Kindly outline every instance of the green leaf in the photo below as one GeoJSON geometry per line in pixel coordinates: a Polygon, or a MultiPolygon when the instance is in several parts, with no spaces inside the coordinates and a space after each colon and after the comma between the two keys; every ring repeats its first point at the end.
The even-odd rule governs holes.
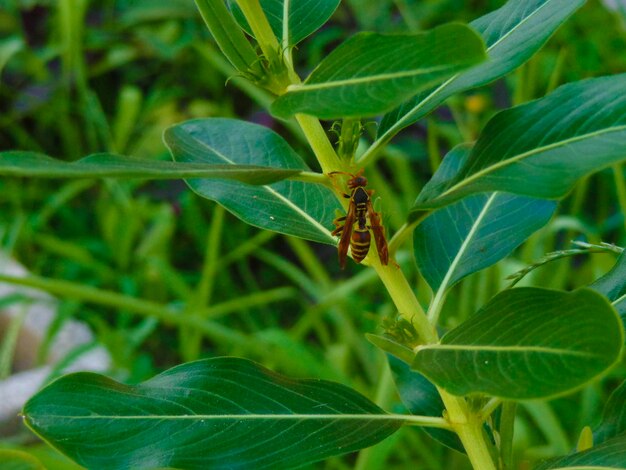
{"type": "Polygon", "coordinates": [[[373,445],[396,431],[403,421],[396,416],[388,415],[362,395],[340,384],[319,380],[293,380],[274,373],[253,362],[236,358],[216,358],[179,365],[137,386],[127,386],[93,373],[79,373],[66,376],[50,384],[27,402],[24,413],[27,425],[48,442],[87,468],[121,468],[146,469],[172,467],[189,469],[230,468],[271,469],[297,466],[373,445]]]}
{"type": "MultiPolygon", "coordinates": [[[[474,195],[434,212],[417,227],[413,236],[415,259],[421,272],[435,293],[442,296],[447,290],[464,277],[492,265],[509,254],[533,233],[548,222],[556,207],[556,202],[497,192],[485,194],[474,195]]],[[[441,165],[425,189],[430,185],[452,178],[459,170],[469,155],[472,147],[458,146],[444,158],[441,165]]]]}
{"type": "Polygon", "coordinates": [[[612,393],[605,406],[602,420],[598,428],[594,432],[594,442],[597,444],[602,443],[610,439],[626,432],[626,380],[612,393]]]}
{"type": "Polygon", "coordinates": [[[473,193],[493,191],[503,191],[540,198],[555,199],[565,196],[580,178],[626,158],[626,74],[585,80],[562,86],[546,97],[496,114],[485,127],[465,164],[453,179],[431,187],[419,195],[413,211],[439,207],[453,202],[473,193]]]}
{"type": "Polygon", "coordinates": [[[560,25],[580,7],[584,4],[586,0],[509,0],[504,6],[470,23],[473,28],[480,33],[486,44],[489,60],[454,76],[439,86],[421,93],[383,117],[379,127],[377,141],[372,145],[376,149],[380,148],[402,129],[417,121],[439,106],[448,98],[454,94],[486,84],[509,73],[529,59],[541,47],[560,25]]]}
{"type": "Polygon", "coordinates": [[[613,267],[610,271],[590,285],[589,287],[599,292],[608,298],[621,316],[624,323],[626,326],[626,251],[621,254],[613,267]]]}
{"type": "MultiPolygon", "coordinates": [[[[445,407],[435,386],[421,374],[413,370],[403,361],[389,354],[387,356],[397,390],[403,403],[411,414],[416,415],[439,417],[443,416],[445,407]]],[[[421,428],[434,439],[440,443],[461,453],[465,452],[463,445],[457,435],[453,432],[447,430],[428,427],[421,428]]]]}
{"type": "Polygon", "coordinates": [[[366,333],[366,339],[372,344],[380,349],[384,352],[402,361],[410,364],[412,362],[415,355],[412,349],[393,338],[388,336],[378,335],[366,333]]]}
{"type": "MultiPolygon", "coordinates": [[[[260,0],[260,3],[274,33],[283,47],[292,47],[320,28],[332,16],[341,0],[300,0],[296,1],[286,0],[260,0]]],[[[249,25],[237,3],[233,0],[228,0],[229,6],[235,18],[241,27],[252,36],[254,36],[249,25]]]]}
{"type": "Polygon", "coordinates": [[[615,311],[605,298],[591,289],[581,289],[571,293],[537,288],[517,288],[501,292],[471,318],[445,335],[438,344],[419,347],[412,367],[452,394],[461,396],[478,393],[509,399],[529,399],[550,397],[566,393],[587,383],[602,374],[618,360],[624,339],[622,325],[615,311]]]}
{"type": "Polygon", "coordinates": [[[535,468],[535,470],[578,469],[582,470],[603,469],[624,469],[624,464],[626,461],[626,433],[583,452],[580,452],[560,458],[551,460],[542,464],[535,468]]]}
{"type": "MultiPolygon", "coordinates": [[[[243,221],[258,227],[323,243],[335,245],[337,240],[330,233],[336,210],[342,208],[332,191],[325,186],[297,181],[284,181],[264,186],[250,186],[233,181],[200,179],[187,180],[191,189],[201,196],[216,201],[243,221]]],[[[163,135],[175,161],[225,165],[255,165],[301,171],[311,171],[282,137],[265,127],[233,119],[213,118],[188,121],[168,128],[163,135]]]]}
{"type": "Polygon", "coordinates": [[[234,180],[253,185],[266,185],[299,174],[301,170],[267,167],[255,165],[230,165],[226,164],[186,163],[142,159],[104,153],[91,155],[74,162],[67,162],[34,152],[10,151],[0,153],[0,175],[5,176],[37,177],[42,178],[106,178],[177,179],[197,177],[234,180]]]}
{"type": "Polygon", "coordinates": [[[328,55],[302,84],[290,86],[287,92],[276,100],[271,107],[272,113],[279,117],[286,118],[296,113],[303,113],[326,119],[370,116],[382,113],[424,89],[442,82],[456,73],[483,60],[486,56],[482,40],[471,28],[460,24],[448,24],[424,33],[387,35],[374,33],[360,33],[347,40],[328,55]]]}

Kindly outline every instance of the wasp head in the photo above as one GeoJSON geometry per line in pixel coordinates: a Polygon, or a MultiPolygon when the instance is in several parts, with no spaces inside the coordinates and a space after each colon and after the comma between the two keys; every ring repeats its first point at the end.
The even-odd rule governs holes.
{"type": "Polygon", "coordinates": [[[348,181],[348,186],[351,190],[352,189],[359,187],[363,187],[367,186],[368,182],[366,178],[361,175],[357,175],[353,177],[348,181]]]}

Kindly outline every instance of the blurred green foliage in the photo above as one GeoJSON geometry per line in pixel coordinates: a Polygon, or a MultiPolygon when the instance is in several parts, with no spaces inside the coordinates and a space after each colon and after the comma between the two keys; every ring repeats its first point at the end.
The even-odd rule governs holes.
{"type": "MultiPolygon", "coordinates": [[[[35,274],[68,281],[162,304],[184,316],[203,306],[218,307],[215,332],[204,337],[186,326],[168,326],[133,312],[69,299],[59,310],[60,322],[74,316],[88,322],[113,355],[116,376],[134,383],[182,361],[220,355],[241,355],[293,376],[326,378],[345,382],[390,409],[399,406],[383,356],[362,337],[396,312],[370,270],[350,264],[348,276],[338,270],[335,249],[256,230],[189,192],[182,182],[61,181],[0,179],[0,249],[11,254],[35,274]],[[252,294],[293,286],[295,294],[257,303],[249,301],[252,294]]],[[[169,158],[160,136],[166,126],[194,117],[235,116],[275,128],[312,162],[291,125],[274,121],[263,107],[271,100],[235,74],[216,49],[191,0],[156,2],[148,0],[0,0],[0,150],[17,149],[38,151],[70,161],[100,150],[155,159],[169,158]]],[[[537,98],[564,82],[626,71],[626,19],[596,0],[590,0],[530,62],[506,79],[450,101],[446,107],[401,134],[387,150],[387,158],[368,174],[391,233],[403,223],[405,214],[445,151],[462,140],[473,139],[496,109],[537,98]]],[[[575,238],[626,244],[625,220],[626,194],[615,193],[621,178],[607,170],[581,183],[562,205],[558,216],[510,258],[461,282],[449,297],[443,316],[448,327],[462,322],[506,283],[505,276],[575,238]]],[[[328,25],[301,44],[295,54],[299,70],[311,70],[331,48],[357,30],[396,31],[426,29],[447,21],[470,21],[502,5],[504,0],[345,0],[328,25]]],[[[575,430],[598,419],[604,391],[598,383],[574,395],[545,404],[523,405],[515,446],[530,449],[524,458],[537,458],[569,450],[576,442],[575,430]]],[[[465,457],[432,444],[424,433],[406,430],[360,455],[327,461],[325,468],[400,468],[465,468],[465,457]]],[[[527,282],[548,287],[571,288],[586,284],[608,270],[615,258],[607,255],[562,260],[534,272],[527,282]]],[[[406,254],[399,256],[423,300],[430,295],[406,254]]]]}

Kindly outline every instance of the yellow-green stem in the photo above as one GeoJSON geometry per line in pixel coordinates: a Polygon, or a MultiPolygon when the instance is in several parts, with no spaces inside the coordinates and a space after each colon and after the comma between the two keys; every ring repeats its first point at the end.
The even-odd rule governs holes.
{"type": "MultiPolygon", "coordinates": [[[[495,465],[484,436],[482,423],[477,421],[472,420],[460,426],[456,426],[455,429],[464,447],[468,457],[472,465],[475,470],[497,470],[495,465]]],[[[449,410],[450,402],[450,398],[462,402],[465,406],[465,401],[460,398],[453,397],[448,395],[447,399],[442,394],[442,398],[447,409],[449,410]]],[[[449,413],[449,419],[453,419],[449,413]]]]}
{"type": "Polygon", "coordinates": [[[370,256],[370,261],[386,288],[400,315],[406,320],[412,324],[419,336],[422,343],[427,344],[433,343],[438,340],[437,335],[433,327],[429,322],[424,311],[414,295],[410,286],[406,278],[403,273],[393,260],[386,266],[381,265],[379,260],[370,256]]]}
{"type": "Polygon", "coordinates": [[[236,0],[250,26],[257,42],[264,55],[270,60],[279,52],[280,46],[276,37],[273,32],[264,12],[261,7],[259,0],[236,0]]]}
{"type": "Polygon", "coordinates": [[[296,119],[305,135],[322,169],[322,172],[327,174],[333,171],[343,171],[340,161],[325,132],[321,124],[317,118],[302,114],[296,114],[296,119]]]}
{"type": "MultiPolygon", "coordinates": [[[[431,344],[439,341],[436,331],[429,321],[399,266],[394,262],[393,253],[387,266],[383,266],[376,255],[370,255],[366,260],[375,270],[383,283],[400,314],[414,326],[423,344],[431,344]]],[[[483,434],[482,424],[475,414],[470,411],[466,401],[462,398],[452,396],[443,390],[438,389],[446,408],[447,420],[462,441],[473,467],[478,470],[496,470],[487,442],[483,434]]],[[[315,118],[307,115],[297,114],[296,119],[316,156],[324,173],[328,173],[332,171],[346,171],[331,144],[319,121],[315,118]]],[[[411,224],[404,227],[406,236],[428,214],[426,213],[411,224]]],[[[396,239],[395,249],[406,238],[396,239]]]]}

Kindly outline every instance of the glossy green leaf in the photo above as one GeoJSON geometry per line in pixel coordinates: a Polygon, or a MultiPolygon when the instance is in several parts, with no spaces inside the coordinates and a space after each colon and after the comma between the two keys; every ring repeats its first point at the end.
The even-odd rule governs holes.
{"type": "MultiPolygon", "coordinates": [[[[325,186],[297,181],[284,181],[264,186],[250,186],[238,182],[212,179],[193,179],[186,182],[200,196],[216,201],[242,220],[257,227],[328,244],[336,244],[336,240],[330,233],[336,210],[341,208],[333,192],[325,186]]],[[[176,161],[222,165],[255,165],[301,171],[311,171],[284,139],[266,127],[233,119],[213,118],[188,121],[165,130],[164,139],[176,161]]]]}
{"type": "Polygon", "coordinates": [[[364,117],[382,113],[422,90],[442,82],[458,72],[485,59],[483,40],[469,27],[459,24],[449,24],[424,33],[387,35],[374,33],[360,33],[347,40],[328,55],[302,84],[290,86],[287,92],[273,103],[271,110],[274,115],[285,118],[297,113],[304,113],[327,119],[346,117],[364,117]]]}
{"type": "Polygon", "coordinates": [[[419,347],[412,367],[449,392],[460,396],[478,393],[509,399],[529,399],[550,397],[568,392],[585,384],[602,374],[618,360],[624,339],[623,329],[618,316],[605,297],[590,289],[582,289],[571,293],[537,288],[518,288],[502,291],[472,317],[445,335],[438,344],[419,347]]]}
{"type": "Polygon", "coordinates": [[[590,285],[589,287],[605,295],[612,303],[622,318],[623,321],[626,326],[626,252],[623,252],[619,257],[614,266],[610,271],[590,285]]]}
{"type": "Polygon", "coordinates": [[[594,431],[594,443],[599,444],[619,435],[626,433],[626,380],[612,393],[605,406],[601,423],[594,431]]]}
{"type": "MultiPolygon", "coordinates": [[[[260,0],[261,6],[275,35],[284,47],[292,47],[317,30],[331,17],[341,0],[260,0]]],[[[229,0],[229,7],[240,26],[253,36],[251,29],[235,0],[229,0]]]]}
{"type": "Polygon", "coordinates": [[[485,127],[465,164],[454,178],[431,187],[419,195],[414,207],[414,211],[446,205],[473,193],[496,191],[510,192],[539,198],[556,199],[565,196],[580,178],[626,158],[626,74],[585,80],[562,86],[546,97],[496,114],[485,127]]]}
{"type": "Polygon", "coordinates": [[[536,467],[535,470],[556,470],[560,469],[577,470],[614,469],[623,469],[626,461],[626,433],[619,436],[583,452],[580,452],[560,458],[551,460],[536,467]]]}
{"type": "Polygon", "coordinates": [[[504,6],[470,23],[473,28],[480,33],[486,44],[489,60],[454,76],[439,86],[421,93],[384,116],[379,126],[377,139],[368,153],[376,151],[401,130],[422,118],[440,105],[449,97],[456,93],[484,85],[511,72],[534,55],[560,25],[580,7],[586,0],[509,0],[504,6]]]}
{"type": "Polygon", "coordinates": [[[46,178],[106,178],[177,179],[198,177],[234,180],[253,185],[263,185],[272,183],[298,174],[300,170],[293,169],[273,168],[255,165],[238,165],[177,162],[142,159],[104,153],[91,155],[74,162],[67,162],[34,152],[9,151],[0,153],[0,175],[46,178]]]}
{"type": "MultiPolygon", "coordinates": [[[[509,254],[533,233],[548,222],[556,207],[555,202],[498,192],[470,196],[454,204],[435,211],[416,228],[413,239],[415,257],[418,267],[436,295],[442,295],[457,282],[466,276],[492,265],[509,254]]],[[[471,146],[457,146],[443,160],[441,165],[427,186],[452,178],[459,170],[469,155],[471,146]]]]}
{"type": "MultiPolygon", "coordinates": [[[[408,364],[397,358],[388,354],[387,356],[397,390],[403,403],[410,413],[416,415],[439,417],[443,416],[445,407],[435,386],[421,374],[411,369],[408,364]]],[[[465,453],[464,448],[458,436],[453,432],[447,430],[428,427],[421,428],[434,439],[440,443],[459,452],[465,453]]]]}
{"type": "Polygon", "coordinates": [[[388,415],[362,395],[340,384],[319,380],[291,380],[250,361],[236,358],[216,358],[179,365],[137,386],[127,386],[93,373],[79,373],[66,376],[50,384],[27,402],[24,413],[27,425],[48,442],[87,468],[121,468],[146,469],[169,467],[190,469],[229,468],[271,469],[297,466],[373,445],[396,431],[403,421],[396,416],[388,415]]]}

